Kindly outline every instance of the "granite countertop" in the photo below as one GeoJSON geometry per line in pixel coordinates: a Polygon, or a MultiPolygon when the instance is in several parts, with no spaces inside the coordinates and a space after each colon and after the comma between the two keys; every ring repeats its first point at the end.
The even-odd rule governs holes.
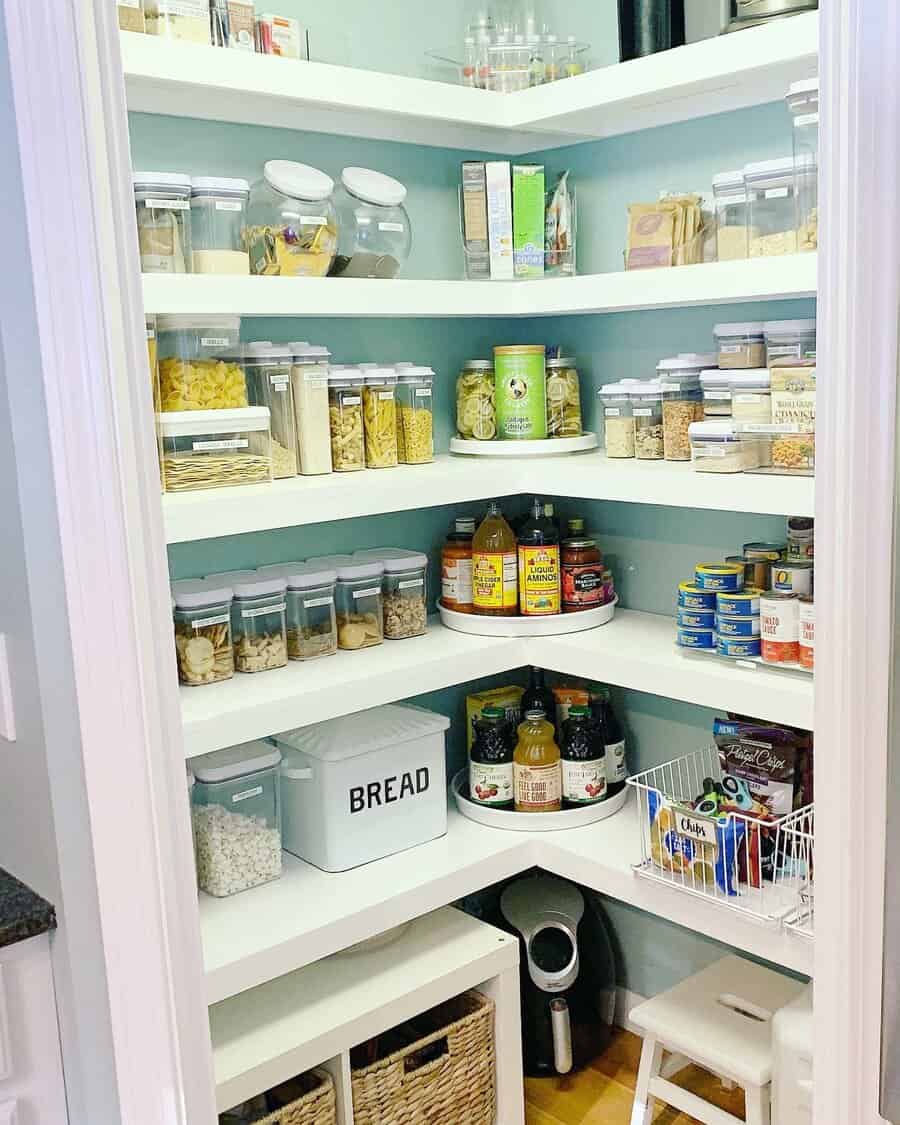
{"type": "Polygon", "coordinates": [[[0,868],[0,948],[44,933],[56,927],[55,909],[51,904],[9,873],[0,868]]]}

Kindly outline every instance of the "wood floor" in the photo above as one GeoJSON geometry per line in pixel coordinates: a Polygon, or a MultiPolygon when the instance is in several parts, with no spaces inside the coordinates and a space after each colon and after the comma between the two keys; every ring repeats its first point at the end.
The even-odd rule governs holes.
{"type": "MultiPolygon", "coordinates": [[[[566,1078],[526,1079],[526,1125],[629,1125],[642,1040],[625,1031],[617,1031],[609,1049],[587,1069],[566,1078]]],[[[741,1119],[744,1109],[743,1090],[726,1091],[716,1078],[695,1067],[688,1067],[673,1080],[741,1119]]],[[[664,1106],[658,1106],[653,1125],[693,1125],[696,1119],[664,1106]]]]}

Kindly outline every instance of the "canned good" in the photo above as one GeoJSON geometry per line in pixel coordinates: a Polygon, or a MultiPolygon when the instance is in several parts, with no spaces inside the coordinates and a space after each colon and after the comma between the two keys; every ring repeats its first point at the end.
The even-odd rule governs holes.
{"type": "Polygon", "coordinates": [[[731,658],[758,658],[761,653],[761,641],[759,637],[741,638],[726,637],[719,635],[717,642],[717,651],[718,655],[731,658]]]}
{"type": "Polygon", "coordinates": [[[695,577],[696,583],[701,589],[716,591],[722,590],[731,592],[742,590],[744,582],[744,569],[742,565],[731,563],[708,563],[698,565],[695,570],[695,577]]]}
{"type": "Polygon", "coordinates": [[[777,562],[783,558],[786,549],[784,544],[761,542],[744,544],[742,551],[745,559],[756,560],[766,560],[770,562],[777,562]]]}
{"type": "Polygon", "coordinates": [[[677,614],[677,623],[679,627],[687,628],[714,629],[716,615],[714,610],[695,610],[679,608],[677,614]]]}
{"type": "Polygon", "coordinates": [[[751,587],[766,590],[771,589],[771,570],[772,564],[769,560],[759,559],[750,559],[742,556],[730,556],[726,558],[725,562],[743,565],[744,571],[744,588],[751,587]]]}
{"type": "Polygon", "coordinates": [[[793,593],[771,592],[760,597],[761,647],[761,656],[766,663],[799,663],[799,596],[793,593]]]}
{"type": "Polygon", "coordinates": [[[707,590],[694,583],[684,582],[679,584],[678,601],[678,607],[686,609],[715,610],[716,606],[716,595],[714,591],[707,590]]]}
{"type": "Polygon", "coordinates": [[[758,616],[760,611],[760,593],[758,589],[745,587],[744,591],[736,593],[729,593],[721,592],[717,594],[717,610],[720,615],[728,617],[743,617],[758,616]]]}
{"type": "Polygon", "coordinates": [[[683,628],[679,627],[677,633],[677,642],[679,646],[689,648],[710,650],[715,648],[715,635],[713,629],[689,628],[683,628]]]}
{"type": "Polygon", "coordinates": [[[814,519],[806,517],[790,517],[787,524],[788,530],[787,561],[792,562],[812,561],[814,557],[814,519]]]}
{"type": "Polygon", "coordinates": [[[799,661],[802,666],[810,670],[814,670],[815,630],[815,620],[814,601],[812,596],[801,596],[799,600],[799,661]]]}
{"type": "Polygon", "coordinates": [[[720,639],[724,637],[732,637],[751,638],[760,636],[760,619],[759,615],[738,617],[731,617],[719,615],[717,621],[717,631],[720,639]]]}
{"type": "Polygon", "coordinates": [[[774,567],[772,571],[772,589],[782,592],[790,592],[805,595],[812,594],[813,572],[813,564],[809,562],[789,563],[783,562],[774,567]]]}

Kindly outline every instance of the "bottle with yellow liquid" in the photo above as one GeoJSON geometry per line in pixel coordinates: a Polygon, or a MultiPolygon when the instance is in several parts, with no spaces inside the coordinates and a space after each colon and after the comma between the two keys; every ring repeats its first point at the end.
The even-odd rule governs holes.
{"type": "Polygon", "coordinates": [[[505,519],[497,502],[491,502],[486,515],[472,541],[472,573],[474,613],[481,615],[496,615],[515,616],[518,608],[517,553],[515,534],[505,519]]]}
{"type": "Polygon", "coordinates": [[[560,811],[562,787],[560,750],[555,740],[554,729],[542,710],[528,710],[518,729],[518,741],[514,754],[514,790],[515,810],[519,812],[549,812],[560,811]]]}

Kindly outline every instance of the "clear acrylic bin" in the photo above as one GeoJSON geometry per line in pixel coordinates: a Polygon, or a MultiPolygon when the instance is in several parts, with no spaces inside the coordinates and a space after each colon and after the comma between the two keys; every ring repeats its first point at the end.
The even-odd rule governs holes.
{"type": "MultiPolygon", "coordinates": [[[[544,278],[575,276],[577,271],[577,193],[575,185],[567,181],[567,192],[568,202],[564,209],[562,225],[556,227],[556,240],[552,246],[545,242],[544,265],[544,278]]],[[[484,280],[490,278],[484,250],[470,250],[465,241],[465,203],[463,187],[459,187],[460,234],[465,262],[465,277],[470,280],[484,280]]],[[[547,206],[549,208],[556,186],[548,175],[547,180],[547,206]]]]}
{"type": "Polygon", "coordinates": [[[245,377],[240,361],[240,318],[235,316],[200,316],[175,314],[157,316],[157,343],[161,404],[162,411],[238,409],[249,405],[245,377]]]}
{"type": "Polygon", "coordinates": [[[174,492],[270,482],[272,470],[269,411],[263,407],[242,409],[197,411],[162,413],[157,416],[162,450],[161,465],[164,492],[174,492]]]}
{"type": "Polygon", "coordinates": [[[605,450],[607,458],[635,458],[635,423],[630,392],[623,384],[608,384],[598,392],[604,419],[605,450]]]}
{"type": "Polygon", "coordinates": [[[335,602],[336,571],[313,563],[291,568],[287,576],[287,641],[289,658],[293,660],[308,660],[336,653],[338,647],[335,602]]]}
{"type": "Polygon", "coordinates": [[[397,399],[397,424],[398,456],[401,464],[424,464],[434,461],[433,391],[434,371],[429,367],[412,366],[398,370],[397,399]]]}
{"type": "Polygon", "coordinates": [[[330,430],[332,465],[335,472],[359,471],[365,468],[365,456],[363,410],[362,406],[364,379],[359,368],[341,368],[331,367],[328,378],[329,420],[330,430]]]}
{"type": "Polygon", "coordinates": [[[286,582],[284,578],[257,578],[236,582],[233,586],[234,599],[232,603],[232,638],[234,647],[236,671],[246,673],[257,673],[284,667],[288,661],[286,631],[286,582]]]}
{"type": "Polygon", "coordinates": [[[382,582],[385,565],[380,561],[362,561],[351,559],[346,563],[338,563],[337,568],[337,583],[335,589],[336,614],[338,629],[338,644],[341,649],[354,650],[381,644],[383,640],[383,613],[382,582]]]}
{"type": "Polygon", "coordinates": [[[794,83],[790,87],[787,99],[793,122],[793,143],[795,194],[797,212],[798,250],[817,250],[818,214],[818,144],[819,122],[819,79],[815,78],[794,83]]]}
{"type": "Polygon", "coordinates": [[[795,253],[797,249],[796,211],[793,162],[793,158],[782,158],[749,164],[744,169],[748,201],[748,243],[749,257],[776,256],[795,253]]]}
{"type": "Polygon", "coordinates": [[[245,345],[243,366],[250,400],[253,405],[268,407],[271,418],[272,462],[274,480],[296,476],[298,468],[298,443],[292,381],[293,351],[290,345],[275,345],[253,343],[245,345]]]}
{"type": "Polygon", "coordinates": [[[716,212],[716,235],[717,257],[719,261],[744,259],[749,257],[747,203],[747,192],[742,169],[718,174],[713,179],[713,188],[716,212]]]}
{"type": "Polygon", "coordinates": [[[363,390],[363,407],[366,468],[375,469],[397,467],[398,461],[397,409],[396,402],[397,376],[393,368],[376,367],[365,370],[365,384],[363,390]]]}
{"type": "Polygon", "coordinates": [[[179,682],[187,686],[207,685],[232,678],[234,674],[234,660],[231,631],[232,590],[228,586],[203,580],[175,582],[172,588],[175,643],[179,682]]]}
{"type": "Polygon", "coordinates": [[[245,180],[217,177],[194,177],[191,182],[191,218],[192,272],[203,274],[248,275],[249,271],[249,259],[242,243],[243,216],[249,195],[249,182],[245,180]]]}

